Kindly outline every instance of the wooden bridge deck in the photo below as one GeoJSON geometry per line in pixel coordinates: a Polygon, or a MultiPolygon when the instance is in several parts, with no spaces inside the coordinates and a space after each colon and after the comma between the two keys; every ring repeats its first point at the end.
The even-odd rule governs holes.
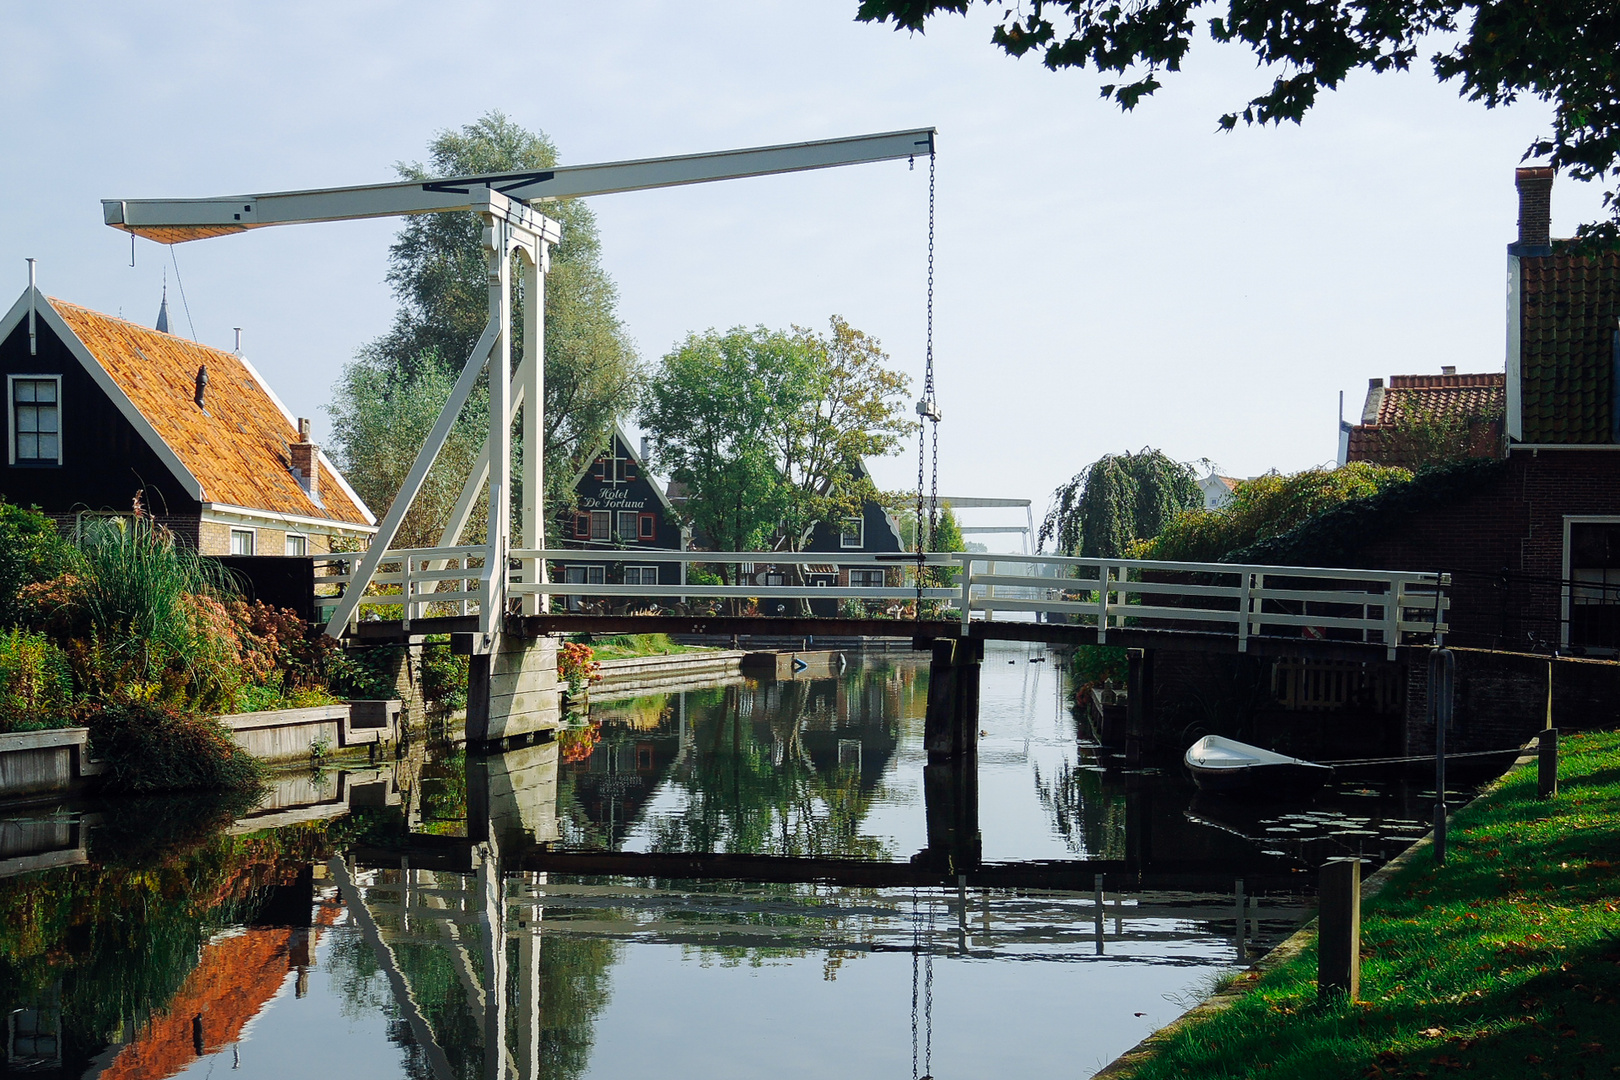
{"type": "MultiPolygon", "coordinates": [[[[1014,621],[918,621],[805,617],[551,614],[508,618],[506,632],[521,637],[574,633],[610,635],[647,634],[797,637],[814,638],[859,637],[910,638],[923,650],[934,640],[966,637],[980,640],[1075,645],[1098,644],[1096,627],[1057,623],[1014,621]]],[[[1380,662],[1388,657],[1383,643],[1259,635],[1248,636],[1246,654],[1380,662]]],[[[1105,643],[1116,647],[1238,654],[1240,640],[1233,634],[1174,629],[1108,628],[1105,643]]],[[[359,622],[350,630],[349,638],[359,644],[399,643],[435,635],[477,632],[478,616],[415,618],[406,629],[399,620],[359,622]]],[[[1397,649],[1401,659],[1429,647],[1404,645],[1397,649]]]]}

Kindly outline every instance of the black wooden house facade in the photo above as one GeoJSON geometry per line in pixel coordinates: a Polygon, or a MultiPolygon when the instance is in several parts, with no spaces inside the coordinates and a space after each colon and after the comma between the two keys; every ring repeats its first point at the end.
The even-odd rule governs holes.
{"type": "MultiPolygon", "coordinates": [[[[682,549],[682,530],[665,491],[645,466],[644,458],[617,424],[606,445],[574,479],[575,505],[558,524],[559,547],[597,551],[622,550],[624,560],[605,563],[598,561],[573,563],[563,559],[553,567],[556,579],[570,584],[681,585],[682,566],[675,562],[637,561],[636,551],[682,549]]],[[[570,608],[579,608],[577,600],[570,600],[570,608]]]]}

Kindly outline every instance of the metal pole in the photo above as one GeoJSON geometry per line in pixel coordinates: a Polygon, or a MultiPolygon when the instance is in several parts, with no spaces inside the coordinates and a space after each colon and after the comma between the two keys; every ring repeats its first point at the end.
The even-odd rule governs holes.
{"type": "Polygon", "coordinates": [[[1455,659],[1453,652],[1439,647],[1430,653],[1428,680],[1428,703],[1430,719],[1435,729],[1436,779],[1436,797],[1434,813],[1434,852],[1437,865],[1444,865],[1446,852],[1447,805],[1446,800],[1445,736],[1452,719],[1453,711],[1455,659]]]}
{"type": "Polygon", "coordinates": [[[1538,797],[1544,799],[1555,798],[1558,793],[1558,728],[1547,727],[1540,733],[1538,741],[1538,797]]]}

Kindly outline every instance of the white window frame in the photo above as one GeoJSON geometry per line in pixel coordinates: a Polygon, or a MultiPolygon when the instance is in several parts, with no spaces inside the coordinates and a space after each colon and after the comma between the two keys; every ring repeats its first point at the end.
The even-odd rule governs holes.
{"type": "Polygon", "coordinates": [[[590,510],[591,520],[589,535],[590,542],[611,542],[613,533],[613,517],[611,511],[590,510]],[[599,522],[605,522],[603,533],[599,537],[597,526],[599,522]]]}
{"type": "Polygon", "coordinates": [[[229,531],[229,554],[233,556],[257,556],[256,536],[257,530],[250,528],[240,528],[232,527],[229,531]],[[248,550],[244,552],[237,551],[237,538],[240,536],[246,537],[248,550]]]}
{"type": "Polygon", "coordinates": [[[839,526],[839,540],[841,549],[861,549],[864,545],[864,516],[849,516],[841,519],[839,526]],[[855,540],[852,544],[848,538],[848,527],[852,522],[855,526],[854,531],[855,540]]]}
{"type": "Polygon", "coordinates": [[[302,534],[288,532],[285,537],[284,545],[286,556],[308,556],[308,537],[302,534]],[[295,545],[302,549],[297,551],[291,550],[295,545]]]}
{"type": "Polygon", "coordinates": [[[638,580],[634,582],[627,581],[623,583],[643,586],[659,584],[658,565],[643,565],[637,564],[625,566],[625,572],[627,579],[631,572],[635,572],[638,580]],[[651,579],[647,580],[650,573],[651,579]]]}
{"type": "Polygon", "coordinates": [[[1570,582],[1572,578],[1572,526],[1580,524],[1603,524],[1620,526],[1620,515],[1564,515],[1563,522],[1561,606],[1560,612],[1559,639],[1561,648],[1570,648],[1570,632],[1572,616],[1572,591],[1570,582]]]}
{"type": "MultiPolygon", "coordinates": [[[[7,374],[6,421],[8,433],[8,465],[17,465],[17,443],[15,385],[18,381],[49,381],[55,383],[57,423],[57,452],[53,463],[59,467],[63,462],[63,451],[64,433],[62,429],[62,375],[41,373],[37,374],[7,374]]],[[[28,459],[26,465],[51,465],[51,459],[28,459]]]]}
{"type": "Polygon", "coordinates": [[[850,588],[882,588],[886,586],[884,571],[880,568],[850,568],[850,588]],[[857,585],[854,578],[857,574],[861,575],[861,583],[857,585]],[[871,575],[877,575],[877,584],[871,584],[871,575]]]}
{"type": "Polygon", "coordinates": [[[639,511],[630,510],[630,511],[621,510],[615,512],[614,527],[620,540],[627,543],[637,543],[641,540],[639,534],[640,526],[640,516],[639,511]],[[631,528],[626,532],[624,527],[628,518],[631,528]]]}

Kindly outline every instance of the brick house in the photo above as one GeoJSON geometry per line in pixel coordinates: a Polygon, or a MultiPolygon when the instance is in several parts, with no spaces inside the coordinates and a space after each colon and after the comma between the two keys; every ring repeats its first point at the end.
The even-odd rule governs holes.
{"type": "Polygon", "coordinates": [[[0,375],[4,375],[5,411],[0,426],[7,454],[0,472],[0,497],[17,504],[39,506],[69,536],[86,515],[126,515],[137,504],[177,537],[207,555],[313,555],[331,551],[334,541],[363,545],[376,530],[372,514],[309,437],[308,421],[295,418],[245,357],[188,341],[166,332],[166,303],[160,313],[160,329],[150,329],[27,289],[0,322],[0,375]]]}
{"type": "MultiPolygon", "coordinates": [[[[1552,718],[1560,726],[1610,724],[1620,715],[1620,543],[1620,252],[1581,253],[1549,236],[1552,169],[1520,168],[1516,175],[1520,204],[1518,240],[1508,246],[1506,356],[1503,373],[1406,376],[1374,381],[1359,426],[1344,426],[1349,459],[1408,465],[1405,446],[1387,436],[1403,417],[1415,414],[1473,420],[1480,458],[1392,490],[1373,515],[1348,507],[1271,542],[1254,562],[1435,571],[1451,574],[1448,644],[1457,654],[1456,750],[1495,749],[1520,743],[1546,722],[1550,693],[1552,718]]],[[[1280,743],[1315,726],[1328,741],[1359,729],[1366,750],[1425,752],[1432,746],[1424,666],[1315,662],[1244,671],[1242,664],[1163,656],[1153,678],[1162,731],[1200,722],[1217,689],[1233,700],[1226,719],[1280,743]],[[1307,700],[1294,692],[1303,685],[1329,688],[1307,700]]]]}

